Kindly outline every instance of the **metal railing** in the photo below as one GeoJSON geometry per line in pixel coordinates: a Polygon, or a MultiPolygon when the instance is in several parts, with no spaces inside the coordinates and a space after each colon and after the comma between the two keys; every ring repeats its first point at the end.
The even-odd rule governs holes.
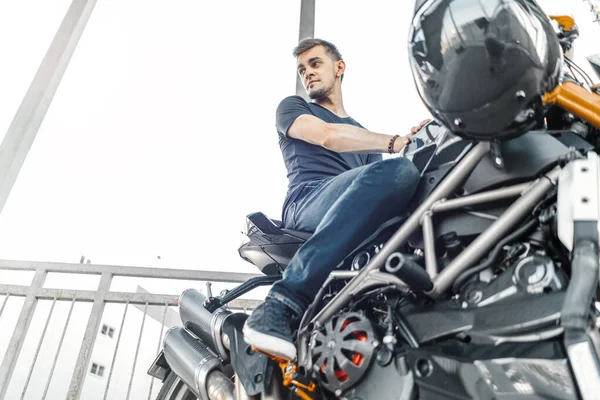
{"type": "MultiPolygon", "coordinates": [[[[0,295],[6,296],[0,307],[0,318],[10,298],[16,296],[25,297],[24,301],[5,354],[0,365],[0,400],[4,399],[32,320],[38,300],[48,300],[52,302],[31,364],[21,394],[21,398],[25,397],[48,327],[53,315],[57,301],[70,301],[70,306],[50,371],[43,371],[47,376],[44,392],[42,399],[46,397],[69,324],[74,305],[78,302],[93,302],[74,368],[72,373],[66,398],[70,400],[79,399],[86,376],[106,303],[120,303],[125,305],[121,321],[104,392],[103,399],[107,399],[111,381],[129,305],[136,305],[144,311],[137,341],[133,364],[130,375],[126,398],[130,399],[133,378],[137,368],[145,368],[149,366],[138,366],[137,362],[149,306],[160,306],[164,307],[157,346],[145,351],[159,352],[168,308],[177,304],[178,295],[143,293],[117,292],[109,290],[114,277],[126,277],[185,280],[207,282],[228,282],[239,283],[258,275],[226,272],[129,267],[86,264],[73,264],[0,260],[0,270],[23,271],[34,271],[34,276],[29,286],[19,285],[0,284],[0,295]],[[100,276],[100,281],[96,291],[83,290],[43,288],[48,273],[88,274],[100,276]]],[[[239,299],[229,304],[231,308],[242,309],[253,309],[259,301],[239,299]]],[[[150,400],[154,383],[152,379],[147,393],[150,400]]]]}

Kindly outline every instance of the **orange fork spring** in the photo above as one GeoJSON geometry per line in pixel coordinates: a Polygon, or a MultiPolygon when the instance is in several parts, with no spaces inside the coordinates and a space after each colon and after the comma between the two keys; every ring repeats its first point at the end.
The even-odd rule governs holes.
{"type": "Polygon", "coordinates": [[[570,82],[566,82],[557,86],[553,91],[548,93],[543,96],[543,100],[545,104],[552,104],[560,107],[587,121],[600,130],[600,95],[590,92],[576,83],[570,82]]]}

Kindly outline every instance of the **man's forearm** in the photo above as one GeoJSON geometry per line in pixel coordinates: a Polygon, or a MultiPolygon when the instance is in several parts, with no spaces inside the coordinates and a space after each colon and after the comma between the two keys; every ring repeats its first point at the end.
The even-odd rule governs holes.
{"type": "MultiPolygon", "coordinates": [[[[388,153],[388,147],[393,135],[383,134],[372,132],[356,126],[345,124],[328,124],[329,129],[322,145],[327,149],[338,152],[355,153],[388,153]]],[[[394,152],[398,152],[404,147],[405,137],[400,137],[395,140],[394,152]]]]}

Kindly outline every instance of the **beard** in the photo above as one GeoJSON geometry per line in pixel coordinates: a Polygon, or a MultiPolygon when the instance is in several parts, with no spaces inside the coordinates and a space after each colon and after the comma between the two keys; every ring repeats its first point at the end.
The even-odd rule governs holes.
{"type": "Polygon", "coordinates": [[[328,87],[324,87],[311,92],[308,92],[308,97],[312,100],[323,100],[329,98],[330,94],[332,93],[334,89],[334,85],[332,83],[332,85],[328,87]]]}

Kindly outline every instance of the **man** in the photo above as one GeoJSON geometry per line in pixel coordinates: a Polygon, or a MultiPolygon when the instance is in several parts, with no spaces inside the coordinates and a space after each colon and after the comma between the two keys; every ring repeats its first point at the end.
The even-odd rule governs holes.
{"type": "Polygon", "coordinates": [[[400,214],[415,192],[419,179],[419,174],[415,166],[403,156],[382,160],[382,152],[398,153],[425,122],[405,136],[381,134],[368,131],[346,113],[342,99],[341,83],[345,70],[345,63],[335,45],[321,39],[304,39],[294,50],[298,73],[312,102],[308,103],[299,96],[290,96],[283,100],[277,109],[276,122],[280,145],[288,172],[289,186],[283,209],[283,222],[287,228],[314,233],[312,237],[301,247],[284,272],[283,279],[274,284],[265,302],[255,309],[244,326],[244,340],[267,353],[292,360],[296,357],[296,349],[293,343],[292,325],[298,322],[328,276],[338,264],[368,236],[390,217],[400,214]]]}

